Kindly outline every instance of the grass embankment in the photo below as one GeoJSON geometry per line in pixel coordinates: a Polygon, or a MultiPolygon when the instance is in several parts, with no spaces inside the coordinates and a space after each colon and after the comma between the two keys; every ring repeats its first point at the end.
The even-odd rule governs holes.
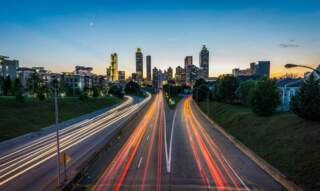
{"type": "Polygon", "coordinates": [[[175,108],[181,100],[183,97],[181,96],[176,96],[169,98],[170,97],[165,97],[167,103],[170,109],[173,109],[171,110],[175,109],[175,108]]]}
{"type": "MultiPolygon", "coordinates": [[[[36,131],[44,127],[54,124],[55,120],[53,100],[47,100],[42,102],[37,99],[29,99],[22,103],[16,101],[14,97],[0,97],[0,142],[14,137],[34,131],[36,131]]],[[[88,113],[95,111],[99,109],[113,105],[121,102],[121,99],[114,97],[106,97],[102,98],[92,98],[86,101],[81,101],[77,98],[65,98],[59,99],[59,116],[60,122],[88,113]]]]}
{"type": "Polygon", "coordinates": [[[292,180],[307,190],[320,190],[320,123],[314,122],[309,122],[302,119],[291,113],[278,113],[270,117],[259,117],[254,114],[247,108],[243,106],[226,104],[214,102],[210,103],[209,108],[205,102],[200,104],[200,108],[231,134],[252,150],[286,175],[292,180]]]}

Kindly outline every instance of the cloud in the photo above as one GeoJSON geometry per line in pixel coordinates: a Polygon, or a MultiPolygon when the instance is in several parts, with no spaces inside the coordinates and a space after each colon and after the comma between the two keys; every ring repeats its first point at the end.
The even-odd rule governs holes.
{"type": "Polygon", "coordinates": [[[299,44],[289,43],[281,43],[279,46],[283,48],[297,48],[301,46],[299,44]]]}

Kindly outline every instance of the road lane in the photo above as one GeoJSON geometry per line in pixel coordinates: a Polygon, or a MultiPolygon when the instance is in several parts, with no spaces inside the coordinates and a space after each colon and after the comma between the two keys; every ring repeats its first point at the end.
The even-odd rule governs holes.
{"type": "Polygon", "coordinates": [[[159,92],[144,117],[126,142],[106,169],[92,190],[138,190],[142,191],[149,190],[179,190],[183,191],[192,190],[216,190],[220,191],[229,190],[282,190],[282,187],[278,184],[252,161],[242,153],[222,135],[212,127],[210,123],[196,110],[190,97],[184,99],[177,107],[175,111],[171,110],[165,105],[162,93],[159,92]]]}
{"type": "Polygon", "coordinates": [[[165,164],[163,129],[164,124],[163,117],[164,112],[163,107],[163,99],[162,94],[158,94],[143,118],[126,142],[109,165],[92,190],[124,190],[128,189],[132,190],[160,190],[163,181],[162,179],[165,168],[165,164]]]}
{"type": "MultiPolygon", "coordinates": [[[[224,136],[212,127],[212,124],[197,110],[191,96],[183,100],[183,101],[178,109],[179,113],[183,116],[183,120],[178,120],[184,127],[187,133],[183,134],[187,136],[189,147],[193,154],[194,161],[199,161],[198,167],[198,173],[203,181],[203,185],[208,189],[213,190],[284,190],[272,177],[268,175],[244,154],[240,151],[224,136]]],[[[174,163],[177,164],[187,166],[191,164],[185,164],[181,159],[180,163],[174,163]]]]}
{"type": "MultiPolygon", "coordinates": [[[[6,190],[15,190],[23,188],[26,190],[40,190],[44,188],[43,186],[52,182],[55,178],[55,164],[54,162],[56,154],[55,137],[54,132],[29,142],[23,145],[10,150],[10,152],[1,152],[6,154],[0,154],[0,188],[6,190]],[[38,182],[34,183],[35,186],[31,186],[35,179],[38,182]],[[25,187],[26,185],[30,185],[30,187],[25,187]]],[[[132,99],[127,100],[125,103],[103,114],[89,120],[84,121],[63,129],[60,133],[61,152],[67,152],[72,158],[72,163],[68,166],[79,166],[80,161],[83,161],[89,157],[97,148],[113,135],[116,130],[121,127],[122,124],[147,103],[150,99],[150,97],[139,103],[133,104],[132,99]]],[[[70,171],[74,174],[77,170],[70,168],[70,171]]]]}

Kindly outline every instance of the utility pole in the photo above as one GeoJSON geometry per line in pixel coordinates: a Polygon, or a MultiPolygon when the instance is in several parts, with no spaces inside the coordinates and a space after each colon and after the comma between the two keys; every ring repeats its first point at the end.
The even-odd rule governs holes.
{"type": "Polygon", "coordinates": [[[59,121],[58,100],[58,83],[59,82],[55,81],[54,86],[54,97],[55,113],[55,117],[56,133],[57,151],[57,187],[61,186],[60,185],[60,175],[61,171],[60,162],[60,152],[59,129],[58,125],[59,121]]]}

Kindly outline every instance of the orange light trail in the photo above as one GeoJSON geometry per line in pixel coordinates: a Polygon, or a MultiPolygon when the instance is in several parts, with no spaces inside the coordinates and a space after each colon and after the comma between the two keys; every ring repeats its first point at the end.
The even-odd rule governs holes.
{"type": "Polygon", "coordinates": [[[200,130],[200,131],[204,138],[206,143],[208,143],[210,147],[209,148],[213,153],[221,166],[222,166],[224,171],[228,176],[232,182],[235,187],[238,188],[239,186],[238,181],[237,183],[236,178],[233,174],[231,168],[230,170],[221,157],[222,153],[219,148],[214,141],[207,132],[201,125],[200,123],[195,116],[194,112],[191,110],[190,109],[190,113],[194,122],[195,122],[197,127],[199,127],[199,128],[195,130],[200,130]]]}
{"type": "MultiPolygon", "coordinates": [[[[156,190],[159,191],[161,190],[161,179],[162,165],[163,147],[163,129],[164,125],[163,123],[164,121],[160,119],[163,119],[163,107],[160,107],[160,118],[159,116],[160,121],[158,131],[159,131],[158,136],[158,147],[157,164],[157,175],[156,180],[157,178],[156,185],[156,190]]],[[[161,106],[163,106],[163,99],[161,99],[161,106]]],[[[162,94],[159,96],[163,96],[162,94]]]]}
{"type": "MultiPolygon", "coordinates": [[[[197,118],[192,110],[190,105],[191,103],[191,96],[184,102],[184,107],[183,107],[187,130],[189,139],[191,144],[191,148],[196,161],[199,161],[199,156],[198,151],[203,159],[207,167],[212,179],[216,186],[217,190],[239,190],[248,189],[247,187],[231,167],[223,160],[227,160],[223,156],[219,148],[214,142],[210,136],[206,131],[197,118]],[[196,142],[199,149],[200,150],[196,150],[196,142]],[[229,185],[228,179],[233,185],[229,185]],[[241,182],[242,186],[238,183],[241,182]]],[[[203,177],[201,168],[198,167],[200,173],[202,177],[203,177]]]]}
{"type": "Polygon", "coordinates": [[[157,105],[159,99],[157,95],[156,99],[148,109],[144,117],[139,123],[137,127],[130,136],[128,140],[120,150],[112,161],[109,166],[105,171],[93,189],[97,191],[108,190],[112,189],[113,190],[119,191],[124,181],[130,167],[137,152],[139,146],[144,136],[148,126],[148,124],[152,118],[153,114],[158,110],[157,105]],[[113,181],[118,177],[115,185],[113,185],[113,181]]]}
{"type": "MultiPolygon", "coordinates": [[[[146,178],[149,171],[150,161],[152,150],[154,145],[154,141],[156,133],[156,127],[158,126],[159,120],[162,118],[156,117],[154,122],[151,134],[150,142],[150,146],[148,148],[147,154],[146,165],[143,174],[142,182],[141,187],[141,191],[144,191],[146,178]]],[[[155,115],[155,116],[159,116],[159,111],[158,109],[155,115]]],[[[157,101],[156,101],[158,105],[157,107],[160,107],[159,103],[161,102],[157,101]]],[[[156,98],[159,99],[159,97],[156,98]]]]}

